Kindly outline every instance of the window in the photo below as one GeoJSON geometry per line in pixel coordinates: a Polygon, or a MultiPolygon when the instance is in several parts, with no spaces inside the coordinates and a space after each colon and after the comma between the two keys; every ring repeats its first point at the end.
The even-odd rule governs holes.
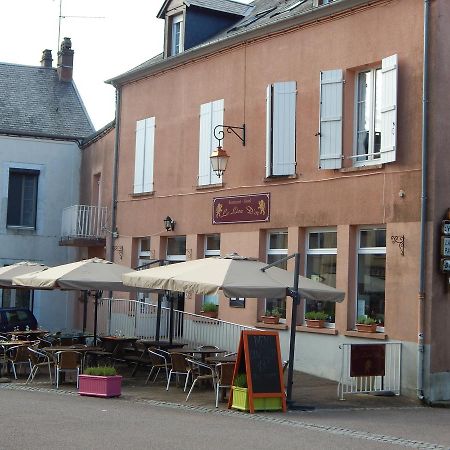
{"type": "Polygon", "coordinates": [[[4,308],[14,307],[31,309],[31,291],[27,289],[1,289],[1,300],[0,305],[4,308]]]}
{"type": "Polygon", "coordinates": [[[150,244],[151,242],[150,237],[146,237],[144,238],[140,238],[138,241],[138,264],[136,264],[140,267],[149,264],[152,260],[150,244]]]}
{"type": "Polygon", "coordinates": [[[220,179],[212,169],[210,158],[211,153],[215,147],[219,144],[213,133],[214,129],[217,125],[223,125],[224,107],[224,99],[213,101],[213,102],[202,104],[200,108],[200,119],[199,142],[199,167],[198,184],[199,186],[222,183],[220,179]]]}
{"type": "Polygon", "coordinates": [[[153,192],[154,151],[155,117],[152,117],[138,121],[137,120],[136,129],[135,165],[134,182],[134,187],[133,192],[136,194],[153,192]]]}
{"type": "MultiPolygon", "coordinates": [[[[275,262],[288,255],[288,234],[287,230],[275,230],[268,233],[267,242],[267,263],[270,264],[275,262]]],[[[266,311],[276,308],[280,311],[282,318],[286,319],[286,299],[272,299],[266,298],[266,311]]],[[[285,270],[287,267],[287,261],[283,261],[276,266],[285,270]]]]}
{"type": "Polygon", "coordinates": [[[266,106],[266,177],[288,175],[294,175],[296,168],[296,106],[297,90],[295,81],[281,82],[272,84],[267,87],[266,106]]]}
{"type": "MultiPolygon", "coordinates": [[[[336,287],[336,269],[337,247],[337,232],[334,230],[325,230],[313,230],[309,232],[307,237],[306,262],[306,276],[314,281],[323,283],[332,287],[336,287]]],[[[307,300],[305,304],[305,312],[314,311],[323,311],[328,315],[330,323],[334,324],[335,320],[335,304],[332,302],[313,302],[307,300]]]]}
{"type": "MultiPolygon", "coordinates": [[[[206,258],[211,257],[220,256],[220,234],[209,235],[205,236],[205,246],[204,257],[206,258]]],[[[219,303],[219,297],[216,293],[216,295],[204,295],[202,304],[208,303],[212,303],[218,305],[219,303]]]]}
{"type": "MultiPolygon", "coordinates": [[[[392,162],[396,160],[397,110],[397,55],[392,55],[382,60],[381,68],[377,67],[355,74],[355,89],[354,150],[351,158],[355,166],[364,166],[392,162]]],[[[342,167],[343,83],[343,71],[339,69],[321,72],[320,81],[320,114],[319,145],[320,156],[319,161],[319,169],[338,169],[342,167]]]]}
{"type": "Polygon", "coordinates": [[[171,47],[170,55],[172,56],[176,55],[180,53],[184,50],[184,38],[183,33],[184,35],[183,20],[183,14],[179,14],[172,17],[171,22],[171,47]]]}
{"type": "Polygon", "coordinates": [[[166,259],[171,263],[181,262],[186,260],[186,236],[177,236],[175,237],[171,237],[167,238],[167,246],[166,259]]]}
{"type": "Polygon", "coordinates": [[[7,212],[7,226],[11,227],[36,228],[37,195],[38,185],[39,171],[26,169],[9,169],[8,201],[7,212]]]}
{"type": "Polygon", "coordinates": [[[374,229],[362,229],[359,231],[358,248],[358,265],[357,308],[357,317],[364,315],[373,318],[382,326],[384,326],[385,300],[385,281],[386,259],[386,229],[372,228],[374,229]]]}

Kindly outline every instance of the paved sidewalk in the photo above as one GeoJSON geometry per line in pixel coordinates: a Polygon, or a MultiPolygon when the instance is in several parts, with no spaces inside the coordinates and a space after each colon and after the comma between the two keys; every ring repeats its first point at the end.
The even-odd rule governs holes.
{"type": "MultiPolygon", "coordinates": [[[[417,400],[401,396],[393,396],[389,397],[364,394],[355,394],[347,395],[345,401],[340,401],[337,396],[337,382],[320,378],[299,372],[294,372],[293,400],[297,405],[311,407],[316,410],[335,409],[346,409],[399,408],[422,407],[421,403],[417,400]]],[[[183,405],[189,405],[198,407],[215,408],[215,395],[212,387],[195,387],[187,403],[185,400],[187,392],[183,393],[184,378],[179,380],[181,387],[177,387],[175,381],[172,382],[169,391],[166,391],[166,385],[163,375],[154,383],[150,382],[145,386],[146,373],[141,371],[134,377],[130,376],[130,369],[125,367],[119,367],[118,371],[123,376],[122,391],[122,399],[132,401],[148,400],[183,405]]],[[[55,386],[50,385],[48,375],[42,373],[34,381],[26,386],[57,391],[55,386]]],[[[67,391],[76,393],[77,389],[73,378],[67,375],[67,381],[60,386],[60,391],[67,391]]],[[[27,379],[23,374],[19,380],[11,380],[12,387],[21,388],[27,379]]],[[[227,409],[227,402],[219,403],[219,409],[227,409]]]]}

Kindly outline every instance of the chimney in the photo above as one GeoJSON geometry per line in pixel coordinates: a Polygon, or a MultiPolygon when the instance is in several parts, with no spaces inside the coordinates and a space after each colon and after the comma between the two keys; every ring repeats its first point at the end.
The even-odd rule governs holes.
{"type": "Polygon", "coordinates": [[[61,44],[60,50],[58,53],[57,71],[60,81],[68,82],[72,81],[73,65],[73,56],[74,52],[71,48],[72,43],[70,38],[65,37],[61,44]]]}
{"type": "Polygon", "coordinates": [[[48,49],[45,49],[42,54],[41,63],[41,67],[50,68],[52,67],[52,60],[53,62],[52,55],[52,51],[48,49]]]}

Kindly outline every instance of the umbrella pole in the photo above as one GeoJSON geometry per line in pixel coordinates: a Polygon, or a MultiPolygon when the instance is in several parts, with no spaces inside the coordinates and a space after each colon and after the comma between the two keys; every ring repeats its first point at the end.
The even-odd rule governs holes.
{"type": "Polygon", "coordinates": [[[156,327],[156,329],[155,340],[158,341],[160,340],[160,335],[161,315],[161,311],[162,295],[158,293],[157,308],[156,327]]]}
{"type": "Polygon", "coordinates": [[[174,296],[170,295],[170,315],[169,334],[170,332],[169,338],[169,342],[171,346],[173,342],[173,325],[174,307],[174,296]]]}
{"type": "Polygon", "coordinates": [[[82,328],[84,334],[85,333],[87,324],[87,311],[88,297],[88,293],[85,289],[85,291],[83,291],[83,324],[82,328]]]}
{"type": "Polygon", "coordinates": [[[34,307],[35,293],[34,288],[31,292],[31,312],[35,313],[34,312],[34,307]]]}
{"type": "Polygon", "coordinates": [[[96,345],[97,341],[97,326],[98,308],[98,299],[99,291],[97,291],[94,296],[94,345],[96,345]]]}

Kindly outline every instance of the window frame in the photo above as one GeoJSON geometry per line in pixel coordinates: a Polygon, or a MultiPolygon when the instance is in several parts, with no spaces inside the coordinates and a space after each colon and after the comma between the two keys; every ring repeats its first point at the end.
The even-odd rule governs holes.
{"type": "Polygon", "coordinates": [[[185,21],[183,12],[175,14],[170,17],[170,56],[175,56],[181,54],[184,50],[184,25],[185,21]],[[179,23],[179,39],[178,46],[176,46],[175,41],[175,26],[179,23]]]}
{"type": "Polygon", "coordinates": [[[8,169],[8,176],[7,187],[8,191],[7,198],[7,203],[6,226],[9,229],[16,229],[37,230],[38,203],[39,187],[41,174],[41,170],[24,167],[10,166],[8,169]],[[11,218],[9,212],[11,195],[10,197],[11,179],[12,174],[16,176],[22,175],[21,190],[20,220],[21,224],[14,224],[10,223],[11,218]],[[33,177],[33,192],[32,219],[33,225],[26,225],[23,223],[24,207],[24,190],[23,185],[25,176],[33,177]]]}
{"type": "Polygon", "coordinates": [[[180,235],[178,236],[173,236],[167,237],[166,242],[166,261],[169,261],[169,263],[183,262],[186,261],[186,252],[183,254],[176,254],[178,255],[168,253],[169,249],[169,240],[172,239],[180,238],[184,238],[185,246],[186,249],[186,236],[184,235],[180,235]]]}

